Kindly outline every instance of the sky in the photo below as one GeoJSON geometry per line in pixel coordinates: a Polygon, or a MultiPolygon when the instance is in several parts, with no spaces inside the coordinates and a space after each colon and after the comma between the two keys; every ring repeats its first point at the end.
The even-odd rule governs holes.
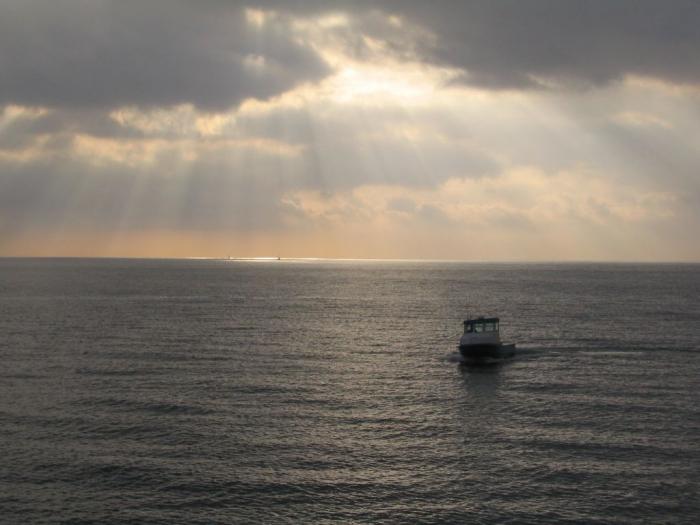
{"type": "Polygon", "coordinates": [[[0,256],[253,257],[403,258],[490,261],[700,261],[700,3],[694,0],[566,0],[402,1],[47,0],[0,0],[0,256]]]}

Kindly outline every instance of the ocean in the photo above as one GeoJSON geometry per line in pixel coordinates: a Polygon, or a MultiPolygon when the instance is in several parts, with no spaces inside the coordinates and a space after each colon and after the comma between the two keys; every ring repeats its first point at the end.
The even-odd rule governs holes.
{"type": "Polygon", "coordinates": [[[406,262],[63,259],[0,259],[0,523],[190,523],[697,523],[700,518],[700,264],[486,264],[406,262]],[[456,348],[465,317],[478,314],[500,316],[502,337],[518,345],[519,355],[501,363],[482,367],[460,365],[456,348]]]}

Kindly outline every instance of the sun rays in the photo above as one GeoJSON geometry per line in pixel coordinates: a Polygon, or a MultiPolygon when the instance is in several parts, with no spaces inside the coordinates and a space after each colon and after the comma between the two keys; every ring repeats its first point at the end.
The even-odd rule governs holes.
{"type": "Polygon", "coordinates": [[[216,33],[221,49],[208,41],[189,51],[212,54],[214,62],[240,68],[237,78],[211,75],[184,86],[168,86],[173,95],[161,104],[127,95],[110,105],[60,106],[6,103],[0,114],[0,251],[24,254],[35,238],[35,253],[154,254],[215,256],[225,254],[252,256],[284,249],[287,256],[519,259],[616,258],[700,257],[689,233],[700,221],[697,175],[698,88],[631,72],[583,89],[544,76],[538,86],[497,85],[468,84],[472,66],[475,76],[500,73],[479,62],[460,64],[441,40],[442,36],[413,16],[380,9],[307,11],[270,4],[267,8],[222,9],[220,20],[210,13],[200,21],[208,30],[237,29],[236,35],[216,33]],[[209,85],[211,104],[180,89],[209,85]],[[474,228],[490,232],[476,252],[470,239],[474,228]]]}

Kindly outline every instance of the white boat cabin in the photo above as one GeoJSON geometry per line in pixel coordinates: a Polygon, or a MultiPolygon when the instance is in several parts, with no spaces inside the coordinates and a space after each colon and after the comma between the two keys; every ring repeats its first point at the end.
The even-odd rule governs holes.
{"type": "Polygon", "coordinates": [[[481,317],[464,321],[464,333],[499,332],[499,318],[486,318],[481,317]]]}
{"type": "Polygon", "coordinates": [[[499,323],[499,318],[488,318],[480,317],[475,319],[471,319],[464,321],[464,333],[460,341],[462,345],[477,344],[500,344],[499,323]]]}

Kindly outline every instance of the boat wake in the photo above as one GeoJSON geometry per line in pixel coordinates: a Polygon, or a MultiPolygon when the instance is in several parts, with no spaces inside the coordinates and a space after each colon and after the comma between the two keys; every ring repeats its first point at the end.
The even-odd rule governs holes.
{"type": "Polygon", "coordinates": [[[527,360],[542,357],[546,355],[554,355],[550,352],[547,352],[546,349],[533,347],[518,347],[517,351],[512,355],[508,356],[480,359],[470,359],[466,358],[457,350],[447,353],[443,358],[445,362],[463,365],[470,365],[474,366],[499,364],[522,360],[527,360]]]}
{"type": "Polygon", "coordinates": [[[453,351],[445,356],[445,360],[450,363],[463,363],[464,359],[462,355],[461,355],[459,351],[453,351]]]}
{"type": "Polygon", "coordinates": [[[513,357],[503,358],[486,358],[477,360],[466,358],[458,351],[449,353],[445,357],[445,361],[449,363],[458,364],[461,368],[462,366],[475,367],[485,367],[502,364],[506,362],[512,361],[513,357]]]}

